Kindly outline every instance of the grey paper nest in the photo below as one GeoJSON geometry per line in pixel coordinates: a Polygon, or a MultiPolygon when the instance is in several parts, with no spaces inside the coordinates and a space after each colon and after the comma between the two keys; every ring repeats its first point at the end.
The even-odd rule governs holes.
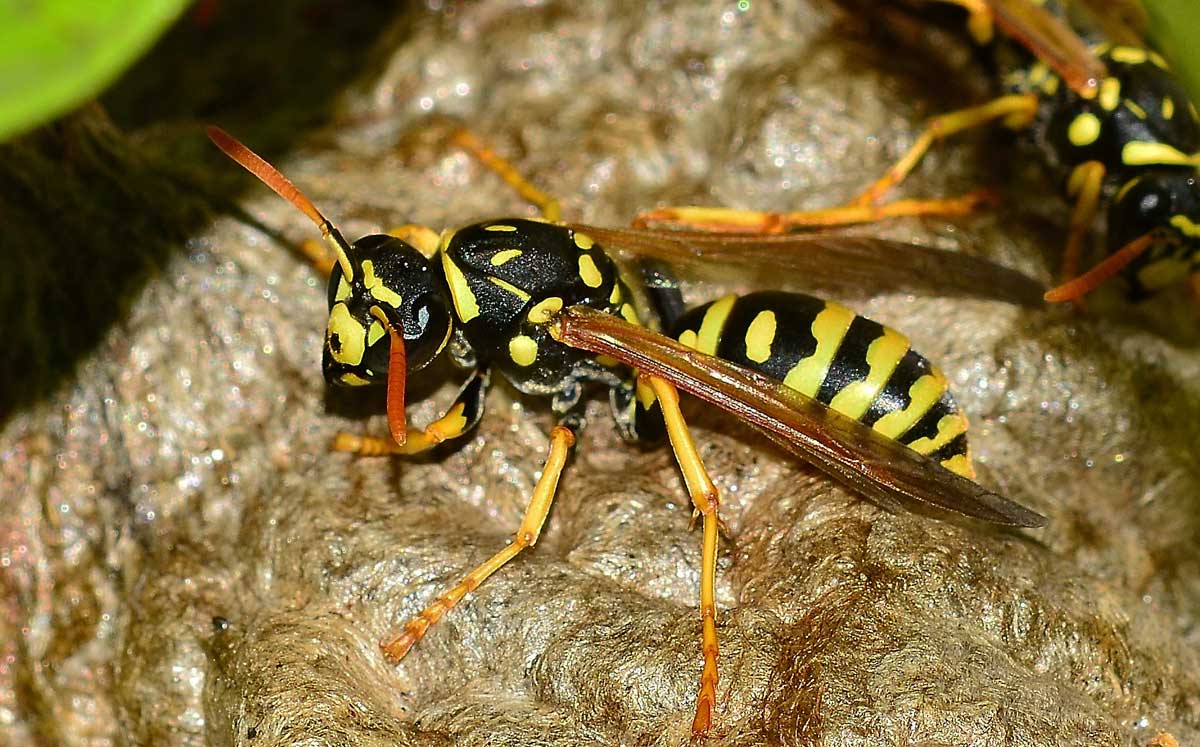
{"type": "MultiPolygon", "coordinates": [[[[9,745],[670,745],[686,741],[699,669],[698,535],[669,451],[627,449],[597,401],[542,541],[446,616],[397,668],[384,663],[376,644],[464,572],[508,541],[539,471],[553,420],[540,403],[495,387],[482,427],[460,447],[417,460],[360,459],[328,451],[337,430],[383,433],[382,395],[328,394],[318,371],[326,294],[315,274],[263,226],[294,242],[313,233],[301,215],[217,157],[194,120],[146,119],[117,131],[93,110],[6,148],[0,194],[5,210],[6,390],[20,393],[0,435],[5,511],[0,574],[6,585],[0,684],[0,733],[9,745]]],[[[1048,515],[1047,529],[1016,534],[879,510],[785,456],[752,430],[693,402],[686,410],[726,505],[718,590],[722,682],[713,745],[1145,745],[1164,731],[1186,746],[1200,738],[1200,499],[1197,319],[1181,291],[1134,308],[1112,293],[1087,314],[920,296],[852,294],[841,300],[905,333],[947,372],[971,421],[980,481],[1048,515]]],[[[323,53],[345,79],[330,125],[302,129],[248,89],[221,124],[259,145],[351,236],[409,221],[449,227],[530,209],[462,152],[440,148],[441,115],[466,119],[581,220],[616,227],[651,205],[698,201],[780,209],[838,204],[885,169],[931,113],[983,100],[987,83],[953,34],[890,50],[850,18],[804,2],[758,3],[480,3],[405,10],[364,36],[370,72],[335,67],[349,39],[335,19],[308,23],[310,37],[275,55],[301,94],[323,53]]],[[[890,236],[975,253],[1049,279],[1069,212],[1037,158],[993,130],[938,148],[903,193],[941,196],[994,185],[1005,200],[1001,208],[964,221],[902,221],[877,229],[890,236]]],[[[436,368],[410,416],[425,423],[454,395],[452,370],[436,368]]],[[[757,283],[734,275],[687,286],[691,302],[757,283]]],[[[772,277],[773,286],[805,290],[804,278],[772,277]]]]}

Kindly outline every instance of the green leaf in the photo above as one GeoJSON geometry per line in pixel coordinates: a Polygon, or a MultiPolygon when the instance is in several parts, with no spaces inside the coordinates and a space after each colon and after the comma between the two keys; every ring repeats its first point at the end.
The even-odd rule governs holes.
{"type": "Polygon", "coordinates": [[[1186,83],[1193,99],[1200,100],[1200,43],[1200,3],[1195,0],[1147,0],[1144,4],[1150,15],[1153,35],[1186,83]]]}
{"type": "Polygon", "coordinates": [[[0,142],[45,122],[96,96],[155,41],[186,5],[188,0],[0,0],[0,142]]]}

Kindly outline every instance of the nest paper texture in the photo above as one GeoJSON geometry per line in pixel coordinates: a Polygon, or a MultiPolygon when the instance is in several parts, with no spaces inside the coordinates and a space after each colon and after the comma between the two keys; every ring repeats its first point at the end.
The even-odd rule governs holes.
{"type": "MultiPolygon", "coordinates": [[[[542,403],[495,386],[483,424],[460,446],[417,460],[355,458],[328,450],[336,431],[383,433],[382,394],[328,393],[319,372],[326,295],[318,276],[264,226],[295,242],[314,233],[301,215],[261,187],[244,189],[241,217],[219,213],[166,256],[69,380],[10,417],[0,438],[5,616],[0,681],[0,733],[9,744],[128,745],[671,745],[687,742],[700,665],[699,535],[669,450],[625,447],[599,399],[564,478],[544,538],[447,615],[398,667],[384,662],[377,643],[510,538],[540,469],[553,419],[542,403]]],[[[1196,323],[1181,292],[1136,309],[1115,297],[1084,315],[980,301],[862,294],[841,300],[905,333],[947,372],[969,417],[980,481],[1049,516],[1047,529],[1015,533],[883,511],[849,494],[732,419],[692,402],[685,410],[724,502],[718,590],[721,680],[712,745],[1146,745],[1164,732],[1186,745],[1200,738],[1200,522],[1196,323]]],[[[490,217],[531,215],[530,208],[465,154],[444,145],[448,116],[465,120],[563,203],[568,217],[617,226],[651,205],[696,202],[781,209],[838,204],[879,173],[913,140],[924,116],[984,99],[987,88],[962,45],[909,56],[881,46],[852,19],[804,2],[754,3],[491,2],[404,9],[376,43],[380,66],[348,85],[334,123],[295,142],[278,164],[351,236],[411,221],[447,228],[490,217]]],[[[878,232],[983,255],[1049,279],[1069,216],[1053,178],[1012,139],[987,131],[935,150],[903,193],[941,196],[994,185],[1003,206],[964,221],[901,221],[878,232]]],[[[82,160],[48,195],[138,161],[139,141],[105,131],[105,167],[82,160]]],[[[411,421],[428,422],[454,396],[456,371],[436,365],[415,389],[411,421]]],[[[726,280],[689,283],[689,302],[751,286],[732,270],[726,280]]],[[[804,278],[774,276],[771,286],[805,291],[804,278]]],[[[77,121],[75,138],[101,137],[77,121]]],[[[212,173],[237,168],[212,157],[212,173]]],[[[121,251],[142,251],[134,234],[121,251]]]]}

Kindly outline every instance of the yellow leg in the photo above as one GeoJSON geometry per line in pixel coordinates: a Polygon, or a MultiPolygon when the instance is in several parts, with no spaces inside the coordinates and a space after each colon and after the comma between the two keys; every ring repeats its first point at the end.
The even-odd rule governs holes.
{"type": "Polygon", "coordinates": [[[981,106],[951,112],[937,116],[930,120],[925,130],[905,155],[882,177],[864,191],[852,204],[861,205],[874,203],[884,194],[905,179],[935,142],[963,131],[984,125],[996,120],[1001,120],[1010,128],[1019,129],[1029,125],[1036,114],[1038,103],[1036,96],[1029,94],[1015,94],[1001,97],[981,106]]]}
{"type": "Polygon", "coordinates": [[[453,143],[465,149],[484,166],[498,175],[503,181],[511,186],[524,199],[538,207],[544,219],[553,222],[561,219],[561,211],[558,201],[535,186],[518,172],[512,164],[500,156],[483,142],[472,132],[464,128],[456,132],[451,139],[453,143]]]}
{"type": "Polygon", "coordinates": [[[410,455],[428,450],[447,440],[455,438],[462,434],[469,421],[464,416],[465,403],[457,402],[441,417],[430,424],[420,432],[408,434],[405,444],[397,444],[394,439],[368,436],[361,436],[345,432],[336,433],[332,449],[337,451],[352,452],[363,456],[410,455]]]}
{"type": "Polygon", "coordinates": [[[391,662],[398,662],[432,625],[491,575],[519,554],[522,550],[535,544],[546,519],[555,495],[560,477],[576,438],[569,428],[559,425],[550,433],[550,450],[540,479],[535,487],[521,524],[509,545],[469,573],[455,586],[437,597],[435,601],[407,623],[400,634],[380,646],[384,653],[391,662]]]}
{"type": "Polygon", "coordinates": [[[986,45],[991,43],[994,33],[993,15],[984,0],[940,0],[945,3],[959,6],[965,9],[969,15],[967,25],[968,30],[975,42],[981,45],[986,45]]]}
{"type": "Polygon", "coordinates": [[[1103,180],[1106,172],[1103,164],[1096,161],[1090,161],[1077,166],[1068,178],[1067,196],[1074,198],[1075,202],[1070,221],[1068,237],[1060,270],[1060,278],[1064,281],[1076,277],[1083,251],[1084,242],[1097,212],[1103,180]]]}
{"type": "Polygon", "coordinates": [[[710,729],[716,701],[719,676],[717,665],[719,646],[716,629],[715,584],[719,521],[719,494],[708,475],[685,422],[679,406],[678,392],[673,384],[657,377],[646,377],[661,406],[671,445],[682,472],[693,506],[703,515],[703,539],[701,565],[700,598],[702,625],[702,645],[703,665],[692,728],[693,736],[701,736],[710,729]]]}
{"type": "Polygon", "coordinates": [[[669,207],[642,212],[633,221],[634,228],[668,223],[673,228],[735,233],[760,234],[779,234],[802,228],[827,227],[875,222],[896,217],[934,215],[953,217],[969,214],[981,205],[996,200],[990,191],[981,190],[956,198],[917,200],[900,200],[884,204],[847,205],[826,209],[779,213],[716,207],[669,207]]]}
{"type": "Polygon", "coordinates": [[[333,267],[337,263],[337,259],[330,253],[325,243],[314,239],[304,239],[297,247],[300,254],[321,276],[327,278],[331,275],[333,267]]]}
{"type": "Polygon", "coordinates": [[[440,235],[430,227],[418,224],[405,224],[391,229],[387,233],[406,242],[415,248],[428,259],[432,259],[436,255],[440,242],[440,235]]]}

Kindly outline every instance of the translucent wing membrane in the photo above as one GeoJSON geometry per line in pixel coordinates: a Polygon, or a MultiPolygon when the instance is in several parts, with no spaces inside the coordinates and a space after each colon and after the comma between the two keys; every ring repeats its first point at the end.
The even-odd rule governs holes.
{"type": "Polygon", "coordinates": [[[574,306],[563,311],[553,323],[552,334],[563,343],[614,358],[641,371],[665,378],[681,389],[723,409],[761,429],[784,448],[874,502],[889,508],[931,507],[996,524],[1035,528],[1045,524],[1044,517],[940,466],[933,461],[769,377],[698,352],[664,336],[588,308],[574,306]]]}
{"type": "Polygon", "coordinates": [[[998,29],[1048,65],[1076,92],[1087,97],[1093,96],[1099,83],[1106,75],[1106,68],[1080,36],[1062,20],[1056,17],[1043,7],[1028,0],[986,0],[998,29]]]}
{"type": "Polygon", "coordinates": [[[612,229],[580,224],[567,224],[576,230],[584,232],[621,257],[657,259],[683,269],[711,273],[713,263],[769,270],[774,278],[791,272],[804,286],[852,290],[856,292],[893,292],[991,299],[1027,306],[1040,306],[1045,288],[1039,282],[1019,272],[975,256],[886,239],[829,232],[764,236],[756,236],[634,229],[612,229]]]}

